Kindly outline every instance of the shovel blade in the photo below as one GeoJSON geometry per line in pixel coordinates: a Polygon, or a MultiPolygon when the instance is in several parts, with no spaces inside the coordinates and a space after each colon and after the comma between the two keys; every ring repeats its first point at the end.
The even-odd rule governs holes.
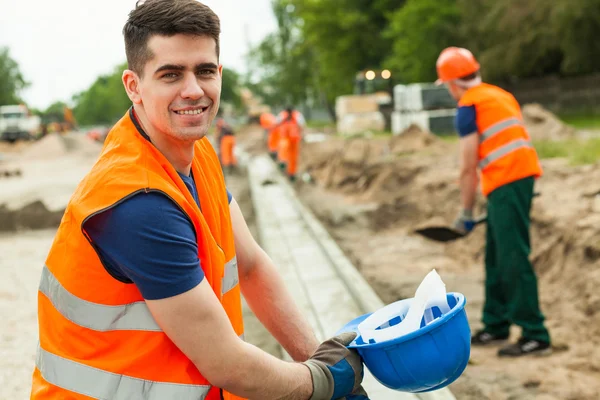
{"type": "Polygon", "coordinates": [[[442,226],[435,226],[415,230],[415,233],[419,234],[429,239],[434,240],[440,242],[447,242],[455,240],[461,238],[465,236],[463,233],[448,227],[442,226]]]}

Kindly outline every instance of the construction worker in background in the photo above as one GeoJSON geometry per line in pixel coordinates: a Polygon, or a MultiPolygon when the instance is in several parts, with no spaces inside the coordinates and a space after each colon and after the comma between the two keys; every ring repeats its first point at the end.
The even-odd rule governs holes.
{"type": "Polygon", "coordinates": [[[237,161],[235,155],[235,138],[233,128],[222,118],[218,118],[216,124],[217,136],[219,151],[219,157],[223,171],[229,174],[233,173],[234,169],[237,165],[237,161]]]}
{"type": "Polygon", "coordinates": [[[367,399],[360,385],[363,371],[359,353],[346,347],[356,335],[344,334],[319,344],[270,259],[252,237],[238,205],[227,191],[217,156],[206,135],[219,107],[223,71],[219,61],[220,20],[209,7],[195,0],[148,0],[138,3],[123,28],[128,66],[121,79],[133,106],[110,131],[99,159],[77,188],[68,205],[44,267],[38,295],[39,344],[33,379],[31,399],[253,399],[367,399]],[[254,312],[296,362],[284,362],[245,342],[240,291],[254,312]]]}
{"type": "Polygon", "coordinates": [[[264,113],[260,115],[259,121],[261,126],[264,130],[266,138],[267,146],[271,158],[275,161],[277,157],[278,139],[277,119],[273,114],[269,113],[264,113]]]}
{"type": "Polygon", "coordinates": [[[279,114],[277,119],[278,139],[278,160],[281,169],[285,171],[290,181],[294,182],[296,178],[300,148],[300,143],[302,139],[302,132],[305,126],[305,120],[302,114],[291,106],[289,106],[279,114]]]}
{"type": "Polygon", "coordinates": [[[537,154],[530,141],[529,135],[524,125],[519,104],[511,94],[498,87],[481,82],[480,66],[470,51],[463,48],[451,47],[442,51],[437,61],[438,84],[445,84],[450,93],[458,102],[456,125],[460,138],[461,165],[460,180],[462,209],[454,223],[454,228],[467,233],[474,228],[473,211],[480,171],[482,194],[487,197],[487,216],[485,301],[482,320],[484,328],[472,337],[472,345],[485,345],[508,339],[511,323],[522,327],[522,337],[515,343],[499,349],[498,356],[519,356],[531,354],[547,354],[551,352],[550,337],[539,306],[537,279],[530,260],[530,215],[535,179],[543,175],[537,154]]]}

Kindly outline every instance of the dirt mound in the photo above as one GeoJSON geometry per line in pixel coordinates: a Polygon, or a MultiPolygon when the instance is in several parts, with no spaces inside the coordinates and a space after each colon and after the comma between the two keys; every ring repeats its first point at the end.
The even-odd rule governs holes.
{"type": "Polygon", "coordinates": [[[26,148],[21,154],[25,159],[35,160],[57,158],[66,155],[68,152],[68,148],[64,137],[57,133],[51,133],[26,148]]]}
{"type": "Polygon", "coordinates": [[[76,153],[84,157],[90,157],[97,156],[102,148],[102,144],[94,141],[82,134],[74,133],[63,135],[56,133],[51,133],[25,148],[20,154],[23,159],[32,160],[48,160],[62,157],[68,154],[72,154],[76,153]]]}
{"type": "Polygon", "coordinates": [[[576,133],[576,129],[565,124],[552,113],[539,104],[535,103],[523,105],[522,111],[523,119],[531,137],[536,140],[559,140],[574,137],[576,133]]]}
{"type": "Polygon", "coordinates": [[[65,209],[50,211],[42,201],[36,200],[18,209],[14,210],[7,208],[4,204],[0,205],[0,232],[13,232],[23,230],[54,228],[58,227],[65,209]]]}
{"type": "Polygon", "coordinates": [[[412,124],[399,134],[392,137],[389,142],[390,151],[393,153],[411,153],[441,142],[439,138],[430,132],[424,130],[416,124],[412,124]]]}

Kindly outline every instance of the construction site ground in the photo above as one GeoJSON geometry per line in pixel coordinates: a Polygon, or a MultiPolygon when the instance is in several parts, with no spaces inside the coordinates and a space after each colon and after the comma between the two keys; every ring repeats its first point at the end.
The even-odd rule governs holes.
{"type": "MultiPolygon", "coordinates": [[[[467,310],[472,330],[479,329],[483,301],[485,226],[479,226],[469,237],[447,244],[432,242],[412,232],[416,228],[434,223],[449,224],[459,210],[458,161],[458,142],[439,138],[413,126],[402,134],[391,138],[382,136],[344,138],[334,135],[309,135],[302,148],[300,178],[295,185],[298,196],[318,217],[361,273],[386,303],[413,296],[418,284],[431,269],[435,268],[446,283],[447,290],[464,293],[467,299],[467,310]]],[[[535,190],[541,194],[535,198],[532,213],[532,260],[539,279],[541,307],[553,340],[553,355],[546,357],[530,357],[515,359],[501,359],[496,356],[497,347],[473,348],[470,363],[462,377],[449,387],[458,400],[498,400],[521,399],[552,400],[598,400],[600,396],[600,164],[573,166],[565,158],[543,159],[544,176],[537,181],[535,190]]],[[[533,140],[577,140],[580,133],[562,123],[541,107],[531,106],[524,109],[525,120],[533,140]]],[[[240,136],[240,142],[250,153],[265,152],[260,128],[250,128],[240,136]]],[[[520,333],[516,326],[511,332],[511,341],[517,340],[520,333]]],[[[479,198],[478,211],[485,212],[485,199],[479,198]]],[[[597,136],[598,132],[588,132],[584,136],[597,136]]]]}
{"type": "MultiPolygon", "coordinates": [[[[294,186],[299,199],[312,210],[385,304],[412,296],[418,284],[433,267],[439,272],[449,291],[461,292],[467,296],[467,310],[472,329],[478,329],[483,299],[483,280],[484,226],[479,227],[468,237],[450,244],[431,242],[412,233],[414,228],[433,222],[447,223],[454,218],[459,203],[457,143],[441,139],[414,128],[400,136],[347,139],[325,134],[326,141],[302,144],[301,178],[294,186]]],[[[554,342],[554,354],[543,358],[497,359],[496,348],[473,348],[471,361],[462,377],[449,387],[458,400],[480,400],[537,399],[546,400],[595,400],[600,398],[600,199],[600,165],[571,166],[565,159],[542,160],[545,173],[535,186],[541,195],[535,199],[532,214],[532,259],[539,278],[541,305],[554,342]]],[[[0,330],[0,399],[21,399],[28,397],[37,339],[36,298],[40,272],[67,199],[96,159],[100,146],[80,134],[63,136],[51,135],[37,142],[0,145],[0,311],[4,321],[0,330]]],[[[560,141],[578,134],[561,124],[542,110],[533,109],[528,125],[533,136],[560,141]]],[[[228,184],[256,235],[256,217],[245,173],[228,176],[228,184]]],[[[282,350],[247,309],[245,315],[249,341],[278,356],[282,350]]],[[[238,144],[251,155],[264,154],[264,133],[254,125],[239,132],[238,144]]],[[[511,339],[517,339],[519,332],[515,328],[511,339]]],[[[484,200],[480,198],[479,209],[483,210],[484,200]]]]}

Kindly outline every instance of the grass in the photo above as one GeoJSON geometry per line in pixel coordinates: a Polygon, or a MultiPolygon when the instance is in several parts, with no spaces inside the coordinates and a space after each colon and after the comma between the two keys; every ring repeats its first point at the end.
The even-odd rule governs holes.
{"type": "Polygon", "coordinates": [[[335,129],[335,123],[330,121],[316,120],[311,120],[307,121],[307,126],[308,128],[317,129],[331,128],[335,129]]]}
{"type": "Polygon", "coordinates": [[[567,158],[572,165],[577,165],[592,164],[600,160],[600,138],[591,138],[589,139],[571,139],[559,141],[541,140],[537,140],[533,143],[540,158],[544,159],[551,158],[567,158]]]}
{"type": "Polygon", "coordinates": [[[562,121],[578,129],[600,129],[600,113],[595,112],[591,111],[575,111],[571,112],[567,112],[559,113],[558,116],[562,121]]]}

